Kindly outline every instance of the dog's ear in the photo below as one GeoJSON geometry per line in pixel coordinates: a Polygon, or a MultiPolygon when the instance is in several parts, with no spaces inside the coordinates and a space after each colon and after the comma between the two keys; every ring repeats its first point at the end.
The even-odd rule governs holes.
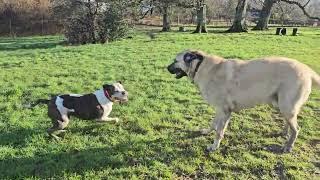
{"type": "Polygon", "coordinates": [[[185,54],[183,58],[185,63],[190,64],[193,60],[198,59],[202,61],[204,59],[203,55],[199,54],[201,53],[195,52],[189,52],[185,54]]]}
{"type": "Polygon", "coordinates": [[[122,84],[122,82],[120,81],[117,82],[120,84],[122,84]]]}
{"type": "Polygon", "coordinates": [[[185,54],[183,58],[184,62],[188,64],[192,62],[192,60],[196,59],[196,56],[193,54],[188,52],[188,53],[185,54]]]}
{"type": "Polygon", "coordinates": [[[104,86],[103,84],[103,89],[109,93],[110,95],[114,94],[115,90],[115,87],[113,85],[105,84],[104,86]]]}
{"type": "Polygon", "coordinates": [[[204,55],[200,52],[194,51],[195,52],[191,52],[196,56],[197,60],[198,58],[201,62],[204,58],[204,55]]]}

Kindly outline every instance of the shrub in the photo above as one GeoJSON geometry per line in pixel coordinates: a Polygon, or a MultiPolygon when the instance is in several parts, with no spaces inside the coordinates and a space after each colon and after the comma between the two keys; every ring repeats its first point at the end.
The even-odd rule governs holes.
{"type": "Polygon", "coordinates": [[[83,1],[72,0],[66,1],[57,1],[56,6],[52,9],[62,18],[69,17],[64,22],[65,36],[69,44],[80,44],[93,43],[102,42],[100,43],[108,42],[120,39],[127,35],[129,28],[127,21],[125,19],[126,7],[124,1],[111,1],[107,3],[103,1],[93,1],[95,0],[83,1]]]}
{"type": "Polygon", "coordinates": [[[104,37],[107,41],[112,41],[120,39],[126,36],[129,30],[129,25],[127,21],[125,20],[124,13],[118,4],[112,4],[108,9],[103,15],[101,18],[99,25],[100,29],[99,33],[102,41],[104,37]]]}

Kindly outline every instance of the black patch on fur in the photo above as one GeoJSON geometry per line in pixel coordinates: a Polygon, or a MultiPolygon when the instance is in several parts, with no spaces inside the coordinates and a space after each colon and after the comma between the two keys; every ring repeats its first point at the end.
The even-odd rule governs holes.
{"type": "Polygon", "coordinates": [[[115,92],[115,87],[112,85],[107,84],[103,85],[104,92],[105,91],[107,91],[108,92],[110,96],[114,94],[115,92]]]}
{"type": "Polygon", "coordinates": [[[82,96],[77,97],[75,96],[71,96],[67,94],[58,96],[63,99],[63,106],[69,109],[74,109],[72,110],[76,111],[70,114],[74,115],[79,118],[84,119],[96,119],[101,118],[104,112],[103,108],[102,108],[94,94],[90,93],[91,94],[86,94],[82,96]]]}
{"type": "Polygon", "coordinates": [[[183,58],[184,62],[188,64],[190,64],[193,60],[198,59],[201,61],[205,58],[204,57],[198,53],[196,52],[189,52],[191,53],[186,53],[183,58]]]}

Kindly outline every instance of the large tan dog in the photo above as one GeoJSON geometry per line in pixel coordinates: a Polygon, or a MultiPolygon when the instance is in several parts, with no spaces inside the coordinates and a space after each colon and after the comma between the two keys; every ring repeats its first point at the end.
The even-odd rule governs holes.
{"type": "Polygon", "coordinates": [[[216,129],[216,137],[214,143],[207,148],[208,151],[212,151],[218,148],[228,124],[230,120],[231,112],[236,112],[243,109],[252,107],[259,104],[271,104],[279,109],[286,121],[284,132],[287,136],[290,126],[291,134],[287,143],[283,148],[283,152],[291,152],[295,141],[298,135],[299,129],[297,122],[297,116],[302,106],[307,100],[312,88],[312,81],[320,86],[320,76],[307,66],[295,60],[281,57],[270,57],[247,61],[232,59],[226,59],[216,56],[211,56],[199,51],[186,50],[178,54],[172,64],[167,67],[171,74],[176,74],[177,79],[187,75],[200,89],[202,97],[211,105],[216,106],[216,115],[209,128],[200,130],[202,134],[207,134],[216,129]]]}

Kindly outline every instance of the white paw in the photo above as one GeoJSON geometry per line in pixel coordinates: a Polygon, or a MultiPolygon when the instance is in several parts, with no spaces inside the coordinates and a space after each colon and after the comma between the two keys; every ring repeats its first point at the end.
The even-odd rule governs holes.
{"type": "Polygon", "coordinates": [[[209,129],[200,129],[199,131],[202,135],[206,135],[210,133],[212,131],[209,129]]]}

